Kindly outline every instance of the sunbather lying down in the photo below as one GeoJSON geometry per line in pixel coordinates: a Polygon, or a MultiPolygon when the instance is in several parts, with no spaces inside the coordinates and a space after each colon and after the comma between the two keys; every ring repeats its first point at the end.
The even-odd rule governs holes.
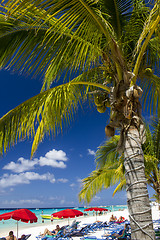
{"type": "Polygon", "coordinates": [[[123,228],[118,234],[116,233],[112,234],[112,238],[113,237],[119,238],[124,236],[127,228],[128,226],[126,223],[124,226],[124,230],[123,228]]]}
{"type": "Polygon", "coordinates": [[[51,235],[56,235],[61,229],[58,224],[56,227],[57,228],[52,231],[49,231],[47,228],[45,229],[43,234],[41,235],[43,236],[48,235],[53,236],[51,235]]]}

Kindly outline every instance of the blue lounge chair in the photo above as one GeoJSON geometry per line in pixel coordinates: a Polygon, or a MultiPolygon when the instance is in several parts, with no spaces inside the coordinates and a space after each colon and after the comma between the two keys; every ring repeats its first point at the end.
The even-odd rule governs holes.
{"type": "Polygon", "coordinates": [[[19,237],[18,240],[26,240],[32,235],[30,234],[26,235],[22,235],[20,239],[19,237]]]}

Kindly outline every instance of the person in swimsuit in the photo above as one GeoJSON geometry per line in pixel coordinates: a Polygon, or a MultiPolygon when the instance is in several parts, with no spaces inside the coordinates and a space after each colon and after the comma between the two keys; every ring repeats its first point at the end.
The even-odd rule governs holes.
{"type": "Polygon", "coordinates": [[[52,231],[49,231],[47,228],[45,229],[43,234],[41,235],[43,236],[48,235],[53,236],[51,235],[56,235],[61,229],[58,224],[56,227],[57,228],[52,231]]]}
{"type": "Polygon", "coordinates": [[[114,222],[118,219],[112,214],[110,218],[109,222],[114,222]]]}
{"type": "Polygon", "coordinates": [[[18,239],[14,236],[13,231],[10,231],[9,234],[10,235],[6,237],[6,240],[16,240],[18,239]]]}
{"type": "Polygon", "coordinates": [[[127,229],[127,224],[125,224],[124,227],[125,228],[121,230],[118,234],[116,233],[115,233],[111,235],[117,238],[123,237],[124,236],[127,229]]]}

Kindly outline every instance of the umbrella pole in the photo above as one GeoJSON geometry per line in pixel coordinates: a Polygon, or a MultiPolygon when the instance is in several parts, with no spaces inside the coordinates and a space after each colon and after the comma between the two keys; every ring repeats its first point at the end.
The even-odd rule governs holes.
{"type": "Polygon", "coordinates": [[[18,220],[17,222],[17,240],[18,240],[18,220]]]}

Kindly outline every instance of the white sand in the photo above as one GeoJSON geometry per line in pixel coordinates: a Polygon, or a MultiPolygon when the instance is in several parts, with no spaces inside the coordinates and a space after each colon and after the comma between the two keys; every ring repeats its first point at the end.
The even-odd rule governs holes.
{"type": "MultiPolygon", "coordinates": [[[[52,223],[49,221],[40,225],[41,226],[34,224],[29,224],[29,227],[27,227],[27,223],[24,228],[19,229],[18,233],[18,237],[19,237],[23,234],[31,234],[31,236],[29,238],[29,240],[34,240],[38,239],[35,237],[39,235],[39,234],[44,232],[45,228],[47,228],[52,231],[57,226],[55,225],[59,224],[61,228],[63,225],[67,225],[68,223],[68,219],[63,219],[65,220],[57,220],[52,223]]],[[[111,217],[112,212],[104,212],[103,215],[99,216],[88,216],[76,217],[77,221],[81,221],[80,226],[83,226],[83,224],[88,223],[92,223],[96,221],[96,220],[101,221],[109,221],[110,215],[111,217]]],[[[118,218],[122,215],[125,219],[129,219],[128,214],[128,210],[125,210],[121,211],[116,211],[112,213],[118,218]]],[[[153,206],[155,207],[152,207],[152,214],[153,220],[155,220],[160,218],[160,211],[158,211],[158,207],[157,206],[153,206]]],[[[4,237],[8,235],[8,232],[5,231],[0,233],[0,237],[4,237]]],[[[99,238],[101,238],[103,231],[100,231],[99,234],[97,232],[99,238]]],[[[69,219],[69,224],[71,224],[72,223],[74,219],[72,218],[73,219],[69,219]]],[[[75,240],[76,240],[80,239],[76,237],[76,238],[74,237],[75,240]]],[[[15,236],[17,234],[15,230],[14,232],[15,236]]]]}

